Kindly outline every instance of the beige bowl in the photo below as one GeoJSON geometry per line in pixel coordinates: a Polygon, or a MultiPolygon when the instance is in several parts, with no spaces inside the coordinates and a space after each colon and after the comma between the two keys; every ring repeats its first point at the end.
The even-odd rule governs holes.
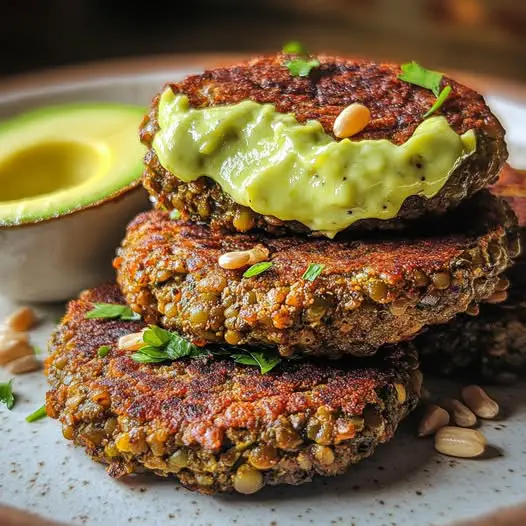
{"type": "MultiPolygon", "coordinates": [[[[20,225],[0,227],[0,294],[14,300],[29,302],[47,302],[64,301],[76,296],[79,291],[113,278],[112,262],[116,249],[124,235],[126,225],[137,213],[151,206],[146,192],[137,180],[100,201],[88,204],[79,209],[57,217],[20,225]]],[[[128,83],[125,77],[92,79],[79,82],[47,86],[45,90],[32,90],[12,91],[2,94],[0,89],[0,121],[31,109],[72,102],[118,102],[144,105],[145,109],[152,94],[159,86],[152,78],[143,86],[128,83]]]]}
{"type": "Polygon", "coordinates": [[[60,217],[32,224],[4,227],[0,227],[0,293],[15,300],[30,302],[48,302],[66,300],[77,295],[80,290],[113,278],[112,262],[116,248],[123,237],[126,225],[137,213],[148,208],[149,204],[146,192],[140,185],[126,189],[118,196],[103,202],[60,217]]]}

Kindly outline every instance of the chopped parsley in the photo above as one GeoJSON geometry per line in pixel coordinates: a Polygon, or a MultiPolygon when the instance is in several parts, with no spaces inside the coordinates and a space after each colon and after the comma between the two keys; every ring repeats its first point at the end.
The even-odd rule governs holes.
{"type": "Polygon", "coordinates": [[[26,417],[26,421],[29,422],[33,422],[43,418],[47,417],[46,408],[45,404],[26,417]]]}
{"type": "Polygon", "coordinates": [[[15,403],[15,397],[12,390],[12,379],[8,382],[4,383],[0,383],[0,401],[6,405],[7,409],[11,410],[15,403]]]}
{"type": "Polygon", "coordinates": [[[32,347],[35,355],[41,355],[42,353],[42,349],[41,347],[37,345],[33,345],[32,347]]]}
{"type": "Polygon", "coordinates": [[[110,346],[108,345],[103,345],[98,348],[97,353],[98,357],[102,358],[106,357],[110,350],[110,346]]]}
{"type": "Polygon", "coordinates": [[[283,45],[282,52],[286,54],[290,54],[303,55],[307,53],[303,45],[298,41],[289,41],[284,46],[283,45]]]}
{"type": "Polygon", "coordinates": [[[306,270],[302,276],[303,279],[306,280],[313,282],[321,273],[326,265],[315,263],[309,263],[307,270],[306,270]]]}
{"type": "Polygon", "coordinates": [[[312,59],[296,58],[286,62],[285,64],[289,71],[292,76],[307,77],[310,73],[312,69],[319,67],[320,63],[317,59],[312,59]]]}
{"type": "Polygon", "coordinates": [[[442,73],[425,69],[413,60],[411,63],[401,64],[402,74],[398,75],[399,79],[419,86],[430,90],[438,97],[440,90],[440,83],[443,77],[442,73]]]}
{"type": "MultiPolygon", "coordinates": [[[[229,355],[236,363],[255,366],[259,367],[261,374],[266,374],[277,366],[282,360],[280,356],[274,355],[270,355],[265,352],[253,351],[247,350],[243,348],[243,353],[236,353],[229,355]]],[[[233,348],[232,350],[238,350],[233,348]]]]}
{"type": "Polygon", "coordinates": [[[173,361],[188,357],[193,358],[203,356],[225,356],[231,358],[237,363],[259,367],[261,374],[265,374],[278,365],[282,360],[281,356],[268,352],[256,351],[248,348],[235,346],[221,346],[199,347],[190,342],[177,333],[166,330],[152,324],[143,333],[144,346],[130,356],[133,360],[140,363],[160,363],[173,361]]]}
{"type": "Polygon", "coordinates": [[[180,219],[181,215],[180,211],[178,209],[174,209],[170,211],[169,215],[170,219],[175,220],[176,220],[180,219]]]}
{"type": "Polygon", "coordinates": [[[451,86],[446,85],[440,92],[435,102],[431,108],[424,114],[424,118],[427,118],[440,108],[448,97],[452,90],[451,86]]]}
{"type": "Polygon", "coordinates": [[[128,306],[118,304],[102,303],[93,303],[94,307],[93,309],[85,314],[85,319],[118,319],[124,321],[137,321],[141,319],[140,315],[136,313],[128,306]]]}
{"type": "Polygon", "coordinates": [[[442,73],[425,69],[414,61],[411,62],[401,65],[402,74],[398,75],[399,79],[424,88],[431,90],[437,99],[430,109],[424,114],[424,118],[427,118],[440,108],[448,97],[453,89],[448,84],[441,89],[440,85],[443,77],[442,73]]]}
{"type": "Polygon", "coordinates": [[[273,264],[272,262],[267,261],[265,262],[260,262],[255,264],[250,267],[243,273],[243,277],[247,278],[254,277],[260,274],[261,274],[271,268],[273,264]]]}
{"type": "Polygon", "coordinates": [[[209,354],[208,351],[196,346],[176,333],[168,331],[157,326],[151,325],[143,332],[143,341],[146,344],[131,356],[132,359],[140,363],[161,363],[167,361],[173,361],[185,357],[194,357],[209,354]]]}

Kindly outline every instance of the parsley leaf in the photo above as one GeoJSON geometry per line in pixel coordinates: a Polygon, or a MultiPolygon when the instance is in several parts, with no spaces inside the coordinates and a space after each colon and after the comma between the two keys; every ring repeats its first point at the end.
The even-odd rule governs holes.
{"type": "Polygon", "coordinates": [[[231,358],[237,363],[259,367],[262,375],[267,373],[279,364],[283,360],[280,356],[266,352],[254,351],[243,347],[233,346],[224,346],[198,347],[177,333],[168,331],[152,325],[144,331],[143,336],[146,345],[131,355],[132,359],[137,362],[147,364],[168,362],[187,357],[195,358],[201,356],[223,356],[231,358]]]}
{"type": "Polygon", "coordinates": [[[164,351],[151,346],[145,346],[140,349],[131,356],[132,359],[140,363],[159,363],[164,362],[170,359],[164,351]]]}
{"type": "Polygon", "coordinates": [[[262,352],[254,351],[245,351],[247,354],[232,354],[231,357],[235,362],[240,364],[258,366],[260,369],[261,374],[266,374],[280,363],[281,363],[282,359],[280,356],[272,355],[262,352]]]}
{"type": "Polygon", "coordinates": [[[432,91],[437,98],[439,96],[440,88],[440,83],[443,76],[441,73],[424,68],[414,61],[401,65],[402,74],[398,75],[398,79],[414,84],[432,91]]]}
{"type": "Polygon", "coordinates": [[[98,357],[103,358],[108,354],[110,350],[110,346],[108,345],[103,345],[98,348],[97,353],[98,357]]]}
{"type": "Polygon", "coordinates": [[[172,333],[172,338],[168,344],[166,348],[166,354],[173,360],[175,360],[183,357],[194,356],[198,356],[202,354],[201,349],[176,333],[172,333]]]}
{"type": "Polygon", "coordinates": [[[306,77],[310,74],[311,70],[318,67],[321,63],[316,59],[312,59],[308,60],[301,58],[297,58],[286,62],[285,64],[289,71],[292,76],[306,77]]]}
{"type": "Polygon", "coordinates": [[[440,92],[435,102],[431,108],[424,114],[424,118],[427,118],[440,108],[444,103],[450,94],[452,90],[451,86],[446,85],[440,92]]]}
{"type": "Polygon", "coordinates": [[[243,273],[243,277],[248,278],[256,276],[266,271],[272,267],[273,263],[271,262],[260,262],[255,264],[250,267],[243,273]]]}
{"type": "Polygon", "coordinates": [[[94,307],[91,311],[87,312],[84,317],[87,319],[119,319],[123,321],[137,321],[141,319],[141,316],[133,311],[130,307],[118,304],[102,303],[93,303],[94,307]]]}
{"type": "Polygon", "coordinates": [[[45,404],[39,408],[25,418],[26,422],[32,422],[36,421],[45,417],[47,417],[46,408],[45,404]]]}
{"type": "Polygon", "coordinates": [[[279,364],[282,360],[280,356],[273,356],[262,352],[258,352],[252,351],[251,355],[256,361],[260,368],[261,374],[265,374],[271,370],[279,364]]]}
{"type": "Polygon", "coordinates": [[[259,365],[255,358],[250,354],[246,354],[238,353],[236,354],[231,354],[230,357],[237,363],[245,365],[250,365],[257,366],[259,365]]]}
{"type": "Polygon", "coordinates": [[[208,354],[208,351],[201,349],[184,338],[177,333],[166,330],[154,325],[150,325],[143,333],[143,340],[146,345],[142,347],[130,357],[135,361],[142,363],[160,363],[168,361],[173,361],[185,357],[193,357],[208,354]]]}
{"type": "Polygon", "coordinates": [[[283,46],[282,51],[283,53],[288,54],[295,54],[299,55],[306,54],[306,51],[303,45],[298,41],[289,41],[283,46]]]}
{"type": "Polygon", "coordinates": [[[143,333],[143,341],[148,344],[154,346],[161,346],[167,343],[171,340],[172,336],[171,332],[154,325],[150,325],[143,333]]]}
{"type": "Polygon", "coordinates": [[[0,401],[6,405],[7,409],[11,410],[15,403],[15,397],[12,391],[12,379],[8,382],[4,383],[0,383],[0,401]]]}
{"type": "Polygon", "coordinates": [[[313,282],[321,273],[326,265],[314,263],[309,263],[307,270],[306,270],[302,276],[303,279],[313,282]]]}
{"type": "Polygon", "coordinates": [[[180,219],[181,215],[180,211],[178,209],[174,209],[170,211],[169,215],[170,219],[175,220],[176,220],[180,219]]]}

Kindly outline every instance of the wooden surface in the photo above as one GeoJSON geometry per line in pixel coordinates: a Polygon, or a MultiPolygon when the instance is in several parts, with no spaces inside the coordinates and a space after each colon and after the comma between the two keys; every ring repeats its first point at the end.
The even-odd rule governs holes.
{"type": "MultiPolygon", "coordinates": [[[[243,58],[243,55],[207,54],[161,55],[137,59],[126,59],[112,60],[56,69],[9,77],[0,82],[0,96],[19,90],[30,89],[40,89],[60,83],[100,78],[108,76],[127,75],[154,72],[193,66],[204,69],[235,62],[243,58]]],[[[463,72],[451,71],[449,73],[460,81],[482,92],[498,93],[519,101],[526,102],[526,86],[505,80],[463,72]]],[[[526,503],[521,506],[499,510],[486,517],[478,517],[466,522],[458,523],[454,526],[526,526],[526,503]]],[[[33,514],[0,505],[0,526],[61,526],[56,523],[42,519],[33,514]]]]}

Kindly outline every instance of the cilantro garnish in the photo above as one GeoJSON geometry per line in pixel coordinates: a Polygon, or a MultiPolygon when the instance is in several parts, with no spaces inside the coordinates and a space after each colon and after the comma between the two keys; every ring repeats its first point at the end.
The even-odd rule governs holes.
{"type": "Polygon", "coordinates": [[[440,89],[440,83],[443,76],[441,73],[424,68],[414,61],[410,62],[412,63],[401,64],[402,74],[398,75],[398,78],[409,83],[417,85],[424,88],[429,89],[438,97],[440,89]]]}
{"type": "Polygon", "coordinates": [[[26,417],[26,421],[29,422],[33,422],[43,418],[47,416],[45,404],[26,417]]]}
{"type": "Polygon", "coordinates": [[[142,363],[161,363],[167,361],[173,361],[185,357],[194,357],[208,354],[207,351],[193,344],[176,333],[168,331],[157,326],[151,325],[143,333],[143,341],[146,344],[131,356],[132,360],[142,363]]]}
{"type": "Polygon", "coordinates": [[[321,63],[316,59],[310,59],[296,58],[286,62],[285,64],[289,71],[292,76],[306,77],[310,74],[311,70],[318,67],[321,63]]]}
{"type": "Polygon", "coordinates": [[[98,348],[97,353],[98,357],[103,358],[108,354],[110,350],[110,346],[108,345],[103,345],[98,348]]]}
{"type": "Polygon", "coordinates": [[[143,333],[144,346],[130,356],[133,360],[140,363],[160,363],[174,361],[185,357],[193,358],[201,356],[225,356],[231,358],[237,363],[259,367],[261,374],[266,374],[281,362],[281,357],[270,352],[263,352],[237,346],[221,346],[199,347],[193,344],[178,334],[161,328],[157,326],[151,325],[143,333]]]}
{"type": "Polygon", "coordinates": [[[244,353],[236,353],[229,356],[237,363],[246,365],[259,366],[261,374],[265,374],[277,366],[282,361],[281,357],[274,355],[270,355],[267,353],[255,351],[251,351],[243,349],[244,353]]]}
{"type": "Polygon", "coordinates": [[[85,314],[85,319],[119,319],[123,321],[137,321],[141,319],[141,316],[133,311],[130,307],[118,304],[102,303],[93,303],[94,307],[93,309],[85,314]]]}
{"type": "Polygon", "coordinates": [[[435,102],[431,108],[424,114],[424,118],[427,118],[440,108],[448,97],[452,90],[451,86],[447,85],[440,92],[435,102]]]}
{"type": "Polygon", "coordinates": [[[399,79],[424,88],[431,90],[437,99],[430,109],[424,114],[424,118],[427,118],[440,108],[448,97],[453,89],[448,84],[441,89],[440,85],[443,77],[442,73],[425,69],[414,61],[412,62],[401,65],[402,74],[398,75],[399,79]]]}
{"type": "Polygon", "coordinates": [[[11,410],[15,403],[15,397],[12,391],[12,379],[8,382],[4,383],[0,383],[0,401],[6,405],[7,409],[11,410]]]}
{"type": "Polygon", "coordinates": [[[180,211],[178,209],[174,209],[170,211],[169,215],[170,219],[175,220],[176,220],[180,219],[181,215],[180,211]]]}
{"type": "Polygon", "coordinates": [[[243,273],[243,277],[248,278],[256,276],[266,271],[272,267],[273,263],[268,261],[266,262],[260,262],[255,264],[250,267],[243,273]]]}
{"type": "Polygon", "coordinates": [[[326,265],[314,263],[309,263],[307,270],[306,270],[302,276],[303,279],[313,282],[321,273],[326,265]]]}

